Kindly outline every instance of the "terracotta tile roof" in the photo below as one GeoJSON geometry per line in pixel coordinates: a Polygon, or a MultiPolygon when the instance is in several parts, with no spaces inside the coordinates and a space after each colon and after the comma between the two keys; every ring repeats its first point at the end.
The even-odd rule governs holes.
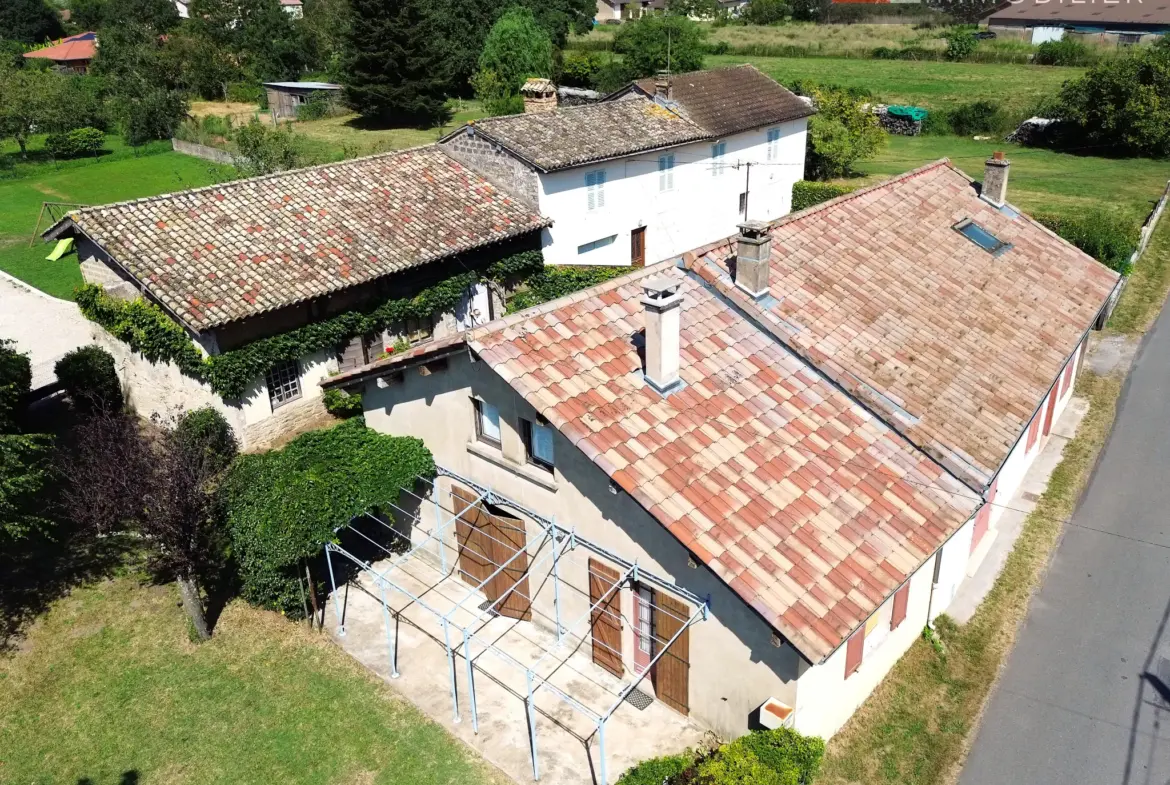
{"type": "Polygon", "coordinates": [[[68,62],[94,59],[96,52],[97,37],[95,32],[86,32],[65,38],[55,45],[25,53],[24,58],[34,58],[47,59],[57,62],[68,62]]]}
{"type": "Polygon", "coordinates": [[[461,330],[444,337],[423,342],[402,351],[395,351],[391,347],[387,356],[350,370],[322,379],[318,385],[324,388],[352,386],[357,382],[380,376],[390,371],[400,370],[426,361],[440,355],[451,354],[465,346],[467,333],[461,330]]]}
{"type": "Polygon", "coordinates": [[[434,147],[430,146],[78,211],[45,234],[55,237],[75,225],[102,247],[186,324],[199,331],[336,291],[545,227],[550,222],[434,147]]]}
{"type": "Polygon", "coordinates": [[[1130,25],[1142,28],[1150,27],[1150,32],[1170,25],[1170,3],[1096,3],[1084,4],[1060,3],[1052,5],[1036,0],[1024,0],[996,10],[984,18],[984,23],[997,24],[1015,24],[1025,26],[1049,25],[1058,26],[1067,23],[1073,23],[1103,27],[1111,25],[1130,25]]]}
{"type": "MultiPolygon", "coordinates": [[[[711,137],[718,137],[810,116],[816,111],[811,105],[750,64],[672,75],[672,97],[683,115],[704,129],[711,137]]],[[[650,97],[655,95],[655,78],[648,78],[636,82],[637,87],[650,97]]]]}
{"type": "Polygon", "coordinates": [[[483,360],[813,663],[825,659],[973,513],[979,502],[969,490],[812,369],[692,274],[661,264],[477,329],[469,342],[483,360]],[[664,398],[646,385],[632,337],[644,328],[641,279],[664,274],[681,280],[681,390],[664,398]]]}
{"type": "MultiPolygon", "coordinates": [[[[559,108],[552,111],[483,119],[470,124],[467,128],[497,143],[543,170],[551,171],[707,138],[706,131],[675,113],[643,97],[637,96],[625,100],[559,108]]],[[[466,133],[465,128],[454,133],[466,133]]]]}
{"type": "MultiPolygon", "coordinates": [[[[790,346],[884,417],[888,422],[970,484],[981,489],[988,486],[1116,286],[1119,276],[1029,218],[1012,210],[1000,211],[978,198],[971,180],[944,160],[780,220],[772,228],[771,319],[790,346]],[[1013,247],[999,256],[989,253],[952,228],[963,219],[971,219],[1013,247]]],[[[687,255],[687,263],[721,288],[732,287],[726,267],[732,252],[730,239],[687,255]]]]}

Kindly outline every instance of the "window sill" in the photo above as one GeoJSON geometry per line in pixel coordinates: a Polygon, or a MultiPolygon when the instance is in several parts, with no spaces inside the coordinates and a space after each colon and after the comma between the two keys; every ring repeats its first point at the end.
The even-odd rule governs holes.
{"type": "Polygon", "coordinates": [[[511,473],[529,481],[549,491],[555,492],[559,489],[553,473],[527,464],[520,464],[505,457],[498,449],[494,449],[488,445],[478,441],[473,441],[466,444],[468,452],[511,473]]]}

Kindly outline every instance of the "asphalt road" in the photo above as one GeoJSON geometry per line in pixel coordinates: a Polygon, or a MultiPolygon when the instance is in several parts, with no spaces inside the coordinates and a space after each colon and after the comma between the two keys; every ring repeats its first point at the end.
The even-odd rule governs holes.
{"type": "Polygon", "coordinates": [[[1170,447],[1170,311],[1166,309],[1141,348],[1121,399],[1114,429],[1081,504],[1064,531],[1048,575],[1037,596],[992,699],[960,780],[961,785],[1163,785],[1170,783],[1170,447]]]}

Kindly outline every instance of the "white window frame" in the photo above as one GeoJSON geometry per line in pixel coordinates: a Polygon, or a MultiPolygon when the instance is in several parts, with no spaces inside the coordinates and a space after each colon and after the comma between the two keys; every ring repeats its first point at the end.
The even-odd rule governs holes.
{"type": "Polygon", "coordinates": [[[300,399],[303,393],[300,380],[301,370],[299,361],[295,359],[278,361],[271,367],[265,377],[271,408],[276,409],[300,399]]]}
{"type": "Polygon", "coordinates": [[[674,183],[673,170],[675,166],[675,155],[671,153],[659,155],[658,161],[659,181],[659,192],[666,192],[674,190],[674,183]]]}
{"type": "Polygon", "coordinates": [[[604,208],[605,204],[605,200],[604,187],[607,180],[607,176],[605,168],[586,173],[585,179],[587,192],[587,209],[591,211],[604,208]]]}
{"type": "Polygon", "coordinates": [[[616,234],[585,243],[578,246],[577,251],[578,255],[583,255],[598,249],[611,245],[616,241],[617,235],[616,234]]]}
{"type": "Polygon", "coordinates": [[[541,423],[529,420],[523,420],[524,439],[527,461],[531,464],[552,472],[555,465],[555,456],[553,430],[552,426],[546,423],[541,423]],[[548,457],[542,456],[537,454],[538,435],[544,435],[547,434],[548,457]]]}
{"type": "Polygon", "coordinates": [[[722,174],[726,166],[723,160],[726,155],[726,142],[721,141],[711,144],[712,172],[713,176],[718,176],[722,174]]]}
{"type": "Polygon", "coordinates": [[[779,154],[780,140],[782,135],[780,128],[773,128],[767,130],[767,150],[766,159],[771,162],[779,160],[779,154]]]}
{"type": "Polygon", "coordinates": [[[502,440],[502,434],[498,407],[478,398],[472,398],[475,412],[475,424],[477,440],[497,448],[501,448],[502,440]],[[494,428],[494,435],[491,433],[494,428]]]}

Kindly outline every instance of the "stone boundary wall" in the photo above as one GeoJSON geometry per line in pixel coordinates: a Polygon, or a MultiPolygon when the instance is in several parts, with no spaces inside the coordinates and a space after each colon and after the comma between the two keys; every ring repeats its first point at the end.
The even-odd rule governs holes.
{"type": "Polygon", "coordinates": [[[172,138],[172,147],[174,151],[184,154],[215,162],[221,164],[234,165],[235,157],[230,153],[224,150],[200,144],[172,138]]]}

